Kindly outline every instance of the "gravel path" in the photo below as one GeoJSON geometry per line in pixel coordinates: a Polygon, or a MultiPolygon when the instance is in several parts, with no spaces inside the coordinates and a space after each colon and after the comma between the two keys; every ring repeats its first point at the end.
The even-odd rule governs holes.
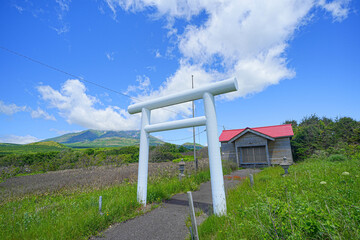
{"type": "MultiPolygon", "coordinates": [[[[177,194],[157,208],[152,211],[122,223],[115,224],[96,237],[91,238],[94,239],[129,239],[134,240],[139,239],[184,239],[189,235],[189,231],[185,224],[186,219],[189,215],[189,209],[188,205],[187,194],[177,194]]],[[[212,207],[211,186],[209,181],[200,186],[200,190],[192,193],[196,211],[202,210],[204,213],[196,220],[199,225],[212,211],[212,207]]],[[[233,172],[231,175],[225,176],[225,188],[229,189],[235,186],[241,178],[260,171],[259,169],[243,169],[233,172]]]]}

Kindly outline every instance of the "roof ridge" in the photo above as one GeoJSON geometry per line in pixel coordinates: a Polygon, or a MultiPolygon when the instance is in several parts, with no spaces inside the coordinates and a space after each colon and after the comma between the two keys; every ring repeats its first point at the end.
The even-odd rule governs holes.
{"type": "Polygon", "coordinates": [[[283,126],[292,125],[290,124],[281,124],[277,125],[266,126],[260,127],[253,127],[256,128],[263,128],[272,127],[283,126]]]}
{"type": "Polygon", "coordinates": [[[280,124],[278,125],[265,126],[261,127],[248,127],[237,129],[222,130],[224,131],[222,132],[227,131],[231,131],[244,130],[250,128],[248,129],[261,128],[265,128],[272,127],[283,126],[292,125],[290,124],[280,124]]]}

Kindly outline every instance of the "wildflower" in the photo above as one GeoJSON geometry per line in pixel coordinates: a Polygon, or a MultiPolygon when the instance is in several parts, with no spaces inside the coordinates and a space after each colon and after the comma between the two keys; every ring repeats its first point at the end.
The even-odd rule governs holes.
{"type": "Polygon", "coordinates": [[[347,172],[343,172],[342,175],[349,175],[351,173],[347,172]]]}
{"type": "Polygon", "coordinates": [[[327,183],[325,181],[321,181],[321,182],[319,183],[323,185],[327,183]]]}

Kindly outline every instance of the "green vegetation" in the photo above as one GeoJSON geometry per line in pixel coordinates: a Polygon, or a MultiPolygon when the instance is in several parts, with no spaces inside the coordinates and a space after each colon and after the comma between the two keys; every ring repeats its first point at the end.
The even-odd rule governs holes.
{"type": "MultiPolygon", "coordinates": [[[[0,239],[72,239],[87,238],[108,227],[115,222],[120,222],[143,213],[139,205],[136,200],[136,184],[127,182],[123,184],[102,189],[92,190],[94,189],[58,192],[57,194],[46,194],[39,196],[35,195],[12,201],[4,202],[0,204],[0,239]],[[103,197],[103,215],[99,215],[98,204],[99,195],[103,197]]],[[[202,182],[208,181],[210,177],[209,171],[202,171],[197,174],[185,179],[180,182],[177,177],[163,176],[156,177],[149,180],[148,191],[148,202],[158,203],[176,193],[196,190],[202,182]]]]}
{"type": "MultiPolygon", "coordinates": [[[[43,172],[79,168],[94,166],[113,165],[119,166],[130,163],[138,162],[139,154],[139,146],[131,146],[107,148],[95,148],[75,149],[56,147],[55,146],[62,146],[61,144],[54,142],[40,142],[29,146],[42,149],[47,148],[56,149],[56,151],[33,152],[20,154],[9,154],[0,156],[0,181],[21,174],[28,174],[36,172],[43,172]]],[[[193,156],[186,156],[182,155],[189,150],[182,146],[167,143],[162,145],[150,147],[150,162],[160,162],[171,161],[179,158],[183,158],[189,161],[193,160],[193,156]]]]}
{"type": "Polygon", "coordinates": [[[0,157],[5,155],[12,154],[22,154],[50,152],[55,151],[60,151],[66,149],[68,149],[68,147],[62,144],[61,144],[51,141],[47,142],[42,142],[23,145],[19,144],[0,143],[0,157]]]}
{"type": "Polygon", "coordinates": [[[189,151],[188,149],[183,146],[178,146],[173,144],[167,143],[160,145],[153,148],[150,152],[150,161],[153,162],[159,162],[172,161],[179,158],[184,158],[183,153],[185,153],[189,151]]]}
{"type": "Polygon", "coordinates": [[[360,146],[358,146],[353,153],[347,153],[347,156],[341,155],[331,155],[327,157],[323,152],[319,155],[315,155],[301,163],[290,167],[288,176],[282,178],[281,174],[285,171],[281,167],[267,168],[255,176],[255,185],[252,189],[248,179],[237,188],[229,192],[227,198],[228,208],[226,217],[211,216],[199,227],[200,239],[337,239],[360,239],[360,146]]]}
{"type": "Polygon", "coordinates": [[[119,147],[126,146],[139,145],[139,140],[135,139],[121,138],[100,138],[102,139],[97,139],[90,142],[87,141],[83,142],[70,143],[66,143],[66,146],[74,148],[88,148],[107,147],[119,147]]]}
{"type": "Polygon", "coordinates": [[[177,163],[181,161],[182,159],[185,163],[186,162],[194,161],[194,156],[189,155],[187,156],[183,156],[183,157],[172,160],[172,162],[177,163]]]}
{"type": "Polygon", "coordinates": [[[306,159],[319,150],[326,150],[332,153],[341,153],[348,148],[354,148],[355,146],[360,144],[360,122],[348,117],[337,118],[334,120],[324,117],[320,118],[315,115],[311,115],[310,117],[305,117],[299,124],[295,121],[287,121],[284,123],[291,123],[294,131],[294,135],[291,141],[292,148],[294,157],[297,161],[306,159]]]}
{"type": "MultiPolygon", "coordinates": [[[[138,161],[139,149],[137,146],[127,146],[129,147],[113,148],[85,149],[81,150],[74,150],[66,148],[65,150],[22,154],[11,154],[0,157],[0,180],[1,180],[21,174],[27,174],[35,172],[43,172],[77,168],[88,167],[92,166],[113,165],[119,166],[123,164],[133,163],[138,161]]],[[[44,146],[42,145],[34,145],[37,146],[44,146]]]]}
{"type": "MultiPolygon", "coordinates": [[[[188,149],[193,150],[194,148],[194,147],[193,143],[187,142],[186,143],[182,143],[184,144],[180,145],[188,149]]],[[[205,147],[200,144],[196,143],[195,146],[196,144],[196,148],[197,150],[202,148],[205,147]]]]}
{"type": "Polygon", "coordinates": [[[29,146],[47,146],[61,148],[66,148],[66,146],[57,142],[51,141],[44,141],[42,142],[38,142],[27,144],[29,146]]]}

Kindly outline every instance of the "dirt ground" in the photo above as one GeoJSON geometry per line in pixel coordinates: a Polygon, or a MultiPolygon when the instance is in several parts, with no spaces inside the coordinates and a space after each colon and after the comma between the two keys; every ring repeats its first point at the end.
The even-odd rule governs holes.
{"type": "MultiPolygon", "coordinates": [[[[79,169],[71,169],[44,173],[35,175],[21,176],[10,178],[5,181],[0,183],[0,203],[14,198],[22,197],[28,195],[50,193],[63,190],[94,188],[101,188],[128,181],[132,182],[137,180],[138,163],[135,163],[120,167],[110,166],[104,166],[79,169]]],[[[179,174],[178,163],[166,162],[161,163],[149,163],[149,178],[165,174],[173,176],[179,174]]],[[[194,162],[187,162],[185,166],[186,171],[190,172],[194,171],[194,162]]],[[[208,159],[199,160],[199,168],[202,169],[208,167],[208,159]]]]}

